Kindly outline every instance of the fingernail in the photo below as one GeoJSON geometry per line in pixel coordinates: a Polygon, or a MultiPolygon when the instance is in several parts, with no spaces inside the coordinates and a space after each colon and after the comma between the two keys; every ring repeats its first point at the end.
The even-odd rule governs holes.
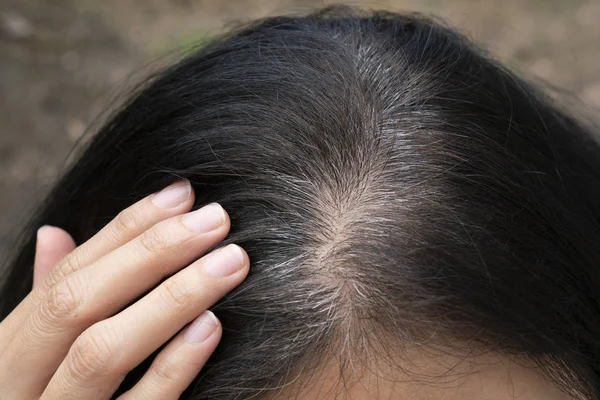
{"type": "Polygon", "coordinates": [[[209,232],[219,227],[225,223],[225,213],[221,205],[217,203],[210,203],[210,204],[183,216],[183,222],[190,230],[200,233],[204,233],[209,232]]]}
{"type": "Polygon", "coordinates": [[[219,325],[218,320],[212,312],[207,310],[200,316],[193,321],[187,329],[184,335],[185,340],[190,343],[197,344],[202,342],[209,338],[219,325]]]}
{"type": "Polygon", "coordinates": [[[239,246],[234,244],[230,244],[210,254],[204,263],[204,268],[207,273],[213,276],[221,278],[232,274],[241,269],[244,265],[245,260],[243,252],[239,246]]]}
{"type": "Polygon", "coordinates": [[[189,198],[191,191],[190,181],[186,180],[188,179],[176,182],[165,188],[152,196],[152,202],[157,206],[161,208],[172,208],[177,206],[189,198]]]}

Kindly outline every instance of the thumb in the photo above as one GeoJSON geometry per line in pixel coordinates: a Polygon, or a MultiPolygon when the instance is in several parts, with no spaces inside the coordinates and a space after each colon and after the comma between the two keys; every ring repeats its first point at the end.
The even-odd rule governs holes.
{"type": "Polygon", "coordinates": [[[34,276],[33,283],[34,287],[41,282],[60,261],[76,248],[76,244],[70,235],[65,231],[56,227],[46,225],[41,227],[37,233],[36,251],[34,265],[34,276]]]}

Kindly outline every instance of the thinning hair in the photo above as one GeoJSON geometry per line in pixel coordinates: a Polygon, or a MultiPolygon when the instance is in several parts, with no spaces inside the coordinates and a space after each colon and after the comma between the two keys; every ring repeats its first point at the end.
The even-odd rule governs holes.
{"type": "MultiPolygon", "coordinates": [[[[44,223],[59,226],[70,232],[78,244],[87,240],[127,205],[182,177],[190,180],[196,193],[196,207],[219,201],[231,216],[231,232],[222,244],[234,242],[246,249],[252,263],[249,278],[212,308],[224,327],[222,342],[182,399],[240,399],[269,394],[330,357],[339,357],[343,366],[370,353],[401,367],[402,349],[415,343],[432,349],[452,348],[460,352],[493,351],[533,361],[556,386],[578,398],[600,399],[600,151],[589,130],[534,86],[513,74],[456,31],[426,17],[333,7],[304,16],[266,18],[218,38],[152,78],[94,135],[86,150],[54,188],[23,233],[24,243],[8,269],[0,297],[4,318],[31,290],[35,229],[44,223]]],[[[126,377],[116,395],[129,389],[150,365],[152,356],[126,377]]]]}

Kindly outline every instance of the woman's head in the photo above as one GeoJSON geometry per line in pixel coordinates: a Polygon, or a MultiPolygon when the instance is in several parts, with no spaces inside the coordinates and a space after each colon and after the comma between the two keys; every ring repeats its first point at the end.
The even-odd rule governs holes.
{"type": "MultiPolygon", "coordinates": [[[[443,386],[465,397],[474,396],[466,382],[474,376],[487,385],[490,371],[514,365],[513,383],[525,379],[524,387],[544,379],[575,395],[600,396],[600,150],[587,131],[530,85],[497,64],[459,34],[419,15],[366,14],[335,8],[304,17],[270,18],[219,39],[156,76],[98,132],[86,151],[54,189],[25,234],[44,223],[59,226],[70,232],[78,243],[90,237],[123,208],[179,177],[189,178],[196,192],[196,205],[220,202],[232,218],[231,233],[225,241],[240,244],[251,258],[251,273],[244,283],[212,308],[224,327],[223,339],[207,366],[181,398],[235,398],[291,396],[303,391],[306,398],[316,398],[316,382],[328,381],[332,394],[356,391],[375,376],[382,395],[396,383],[394,398],[435,398],[443,386]],[[400,390],[408,384],[415,392],[400,390]]],[[[3,317],[29,291],[34,242],[29,239],[10,268],[2,294],[3,317]]],[[[119,392],[126,390],[149,365],[148,361],[128,375],[119,392]]]]}

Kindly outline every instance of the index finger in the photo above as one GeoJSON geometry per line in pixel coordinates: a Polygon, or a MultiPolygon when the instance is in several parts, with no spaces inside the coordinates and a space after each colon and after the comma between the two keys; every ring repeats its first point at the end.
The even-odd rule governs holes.
{"type": "Polygon", "coordinates": [[[35,310],[43,299],[50,288],[70,274],[85,267],[100,258],[133,239],[157,223],[168,218],[187,212],[193,207],[194,195],[189,180],[180,180],[168,186],[162,190],[139,201],[121,212],[110,222],[94,236],[77,248],[61,261],[43,281],[32,290],[29,294],[3,321],[3,328],[0,334],[0,343],[8,343],[11,336],[31,312],[35,310]]]}

